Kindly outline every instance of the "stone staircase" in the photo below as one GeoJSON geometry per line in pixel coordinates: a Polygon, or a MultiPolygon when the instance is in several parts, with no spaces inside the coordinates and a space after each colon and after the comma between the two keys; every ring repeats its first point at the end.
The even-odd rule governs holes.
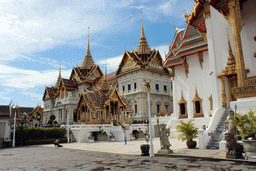
{"type": "Polygon", "coordinates": [[[229,114],[230,108],[226,109],[217,126],[215,130],[213,130],[215,131],[208,134],[208,135],[212,137],[210,139],[207,146],[205,147],[208,149],[219,149],[219,142],[222,140],[221,135],[223,132],[225,128],[223,127],[225,127],[224,123],[227,118],[229,114]]]}

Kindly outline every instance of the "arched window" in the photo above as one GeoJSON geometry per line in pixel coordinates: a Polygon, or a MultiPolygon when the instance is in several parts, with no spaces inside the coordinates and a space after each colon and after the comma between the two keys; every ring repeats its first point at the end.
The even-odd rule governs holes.
{"type": "Polygon", "coordinates": [[[196,90],[196,91],[194,99],[192,100],[193,104],[193,113],[194,117],[203,117],[204,115],[203,116],[202,105],[202,99],[198,96],[197,89],[196,90]]]}
{"type": "Polygon", "coordinates": [[[184,98],[183,96],[183,92],[181,90],[181,98],[179,102],[178,101],[179,107],[179,119],[182,118],[188,118],[187,109],[187,102],[184,98]]]}

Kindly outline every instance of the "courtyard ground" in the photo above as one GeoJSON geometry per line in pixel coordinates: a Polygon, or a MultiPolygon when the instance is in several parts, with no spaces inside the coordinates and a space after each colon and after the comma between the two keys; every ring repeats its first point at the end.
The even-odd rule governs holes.
{"type": "MultiPolygon", "coordinates": [[[[256,163],[236,160],[228,160],[224,159],[223,154],[225,157],[225,152],[221,150],[203,150],[195,149],[193,150],[187,149],[183,143],[171,141],[174,154],[169,156],[158,156],[152,157],[144,156],[140,156],[140,145],[145,143],[145,140],[129,141],[125,146],[123,142],[107,142],[85,143],[78,143],[62,144],[63,148],[56,148],[53,144],[47,145],[37,145],[21,147],[0,149],[0,170],[24,171],[43,171],[41,170],[49,171],[54,170],[58,171],[63,170],[63,171],[90,170],[94,171],[105,170],[165,170],[221,170],[219,171],[228,170],[256,170],[256,163]]],[[[156,137],[154,140],[155,152],[160,149],[159,141],[156,137]]]]}

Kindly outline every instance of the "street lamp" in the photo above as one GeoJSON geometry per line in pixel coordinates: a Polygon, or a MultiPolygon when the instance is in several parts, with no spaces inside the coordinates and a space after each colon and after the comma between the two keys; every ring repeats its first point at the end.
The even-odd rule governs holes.
{"type": "MultiPolygon", "coordinates": [[[[15,110],[14,123],[13,137],[13,141],[12,146],[15,147],[15,138],[16,124],[16,110],[15,110]]],[[[18,104],[16,107],[18,108],[18,104]]]]}
{"type": "Polygon", "coordinates": [[[152,139],[152,127],[151,118],[150,103],[150,86],[151,82],[150,81],[148,82],[145,80],[144,79],[145,84],[143,84],[147,87],[148,99],[148,109],[149,125],[149,131],[150,147],[150,157],[154,156],[153,142],[152,139]]]}
{"type": "Polygon", "coordinates": [[[69,135],[70,137],[69,132],[69,110],[67,110],[67,120],[68,130],[67,135],[68,133],[67,137],[68,135],[68,140],[67,138],[69,144],[69,135]]]}

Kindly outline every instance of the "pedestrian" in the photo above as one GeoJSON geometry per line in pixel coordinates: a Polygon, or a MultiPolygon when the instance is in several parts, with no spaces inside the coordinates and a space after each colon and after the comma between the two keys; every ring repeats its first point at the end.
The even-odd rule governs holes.
{"type": "Polygon", "coordinates": [[[124,140],[125,146],[127,144],[127,140],[126,131],[124,131],[124,140]]]}

